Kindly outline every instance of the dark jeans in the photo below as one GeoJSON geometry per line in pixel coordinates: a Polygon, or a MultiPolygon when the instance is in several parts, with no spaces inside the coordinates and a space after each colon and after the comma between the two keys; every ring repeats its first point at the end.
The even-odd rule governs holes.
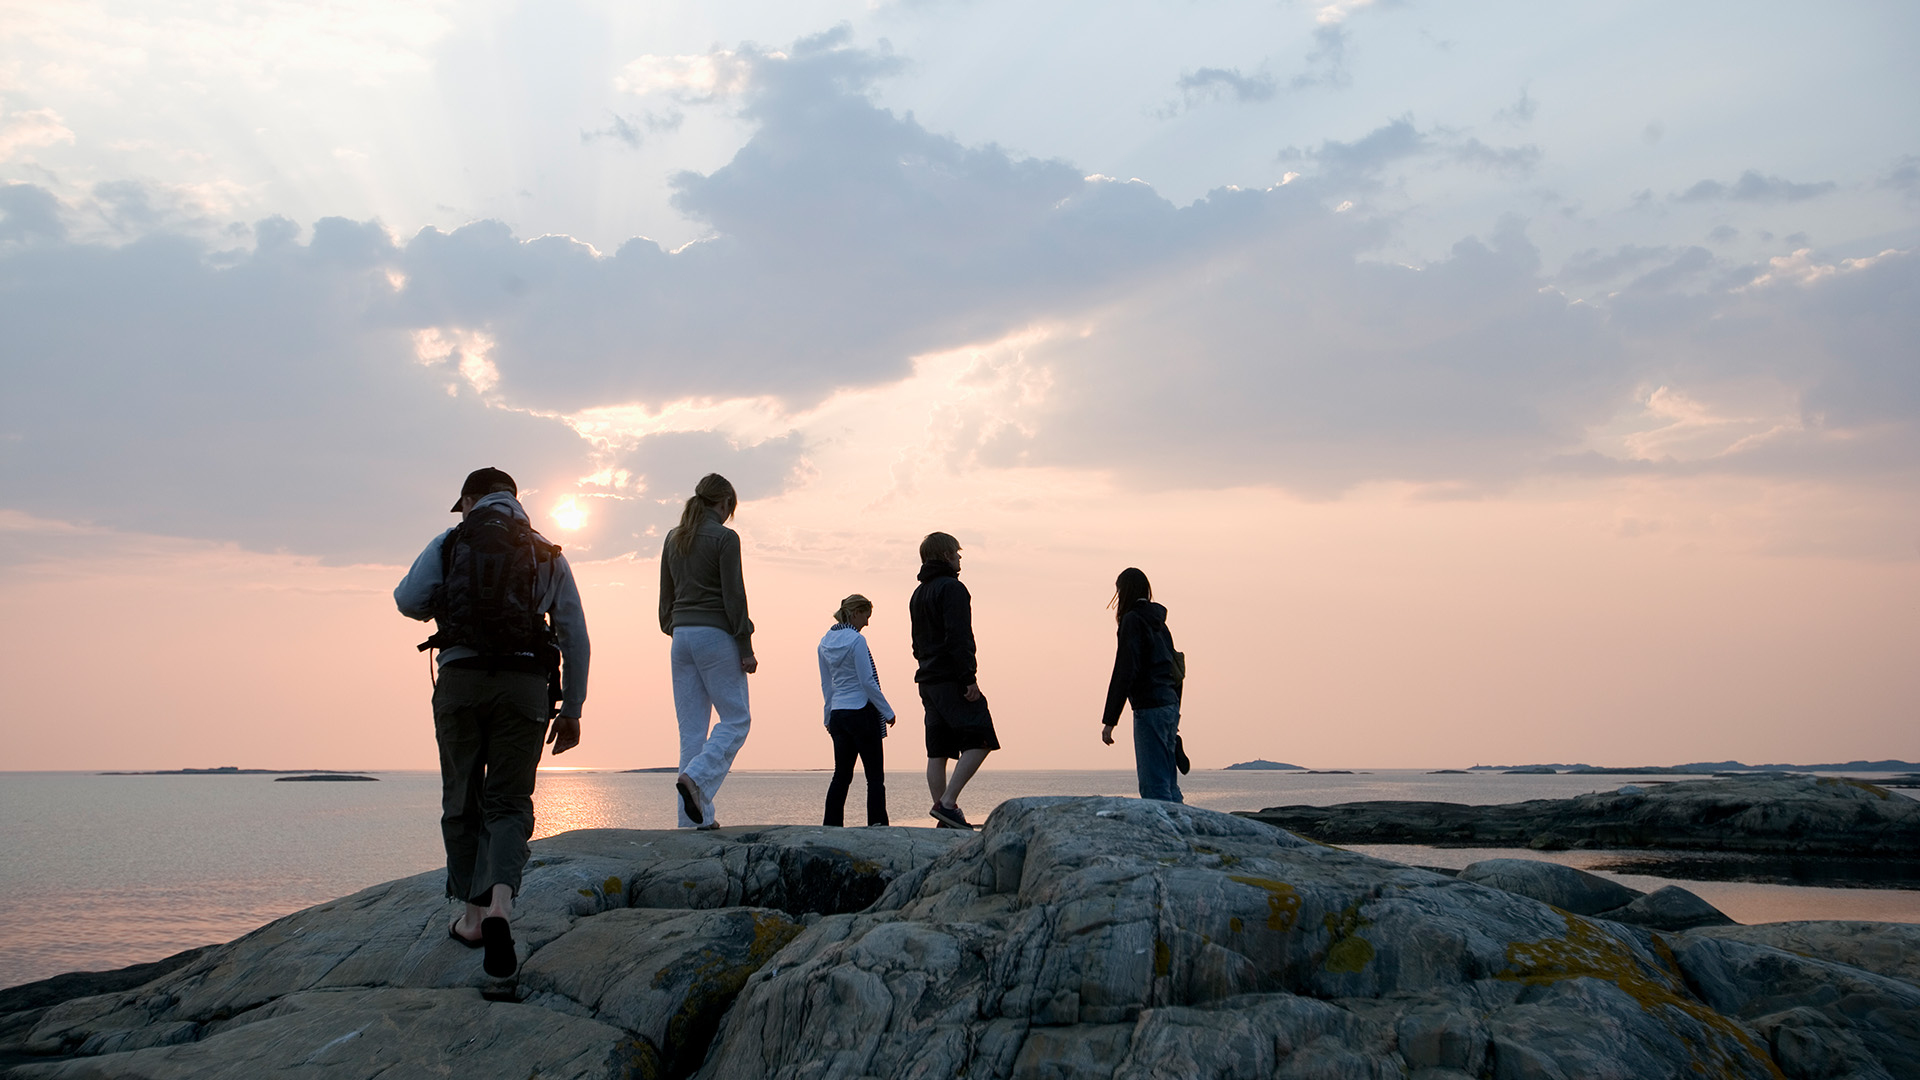
{"type": "Polygon", "coordinates": [[[494,884],[507,884],[517,895],[529,853],[528,842],[534,826],[532,794],[547,727],[547,681],[544,675],[447,667],[440,672],[433,698],[435,731],[439,749],[443,786],[441,829],[447,857],[447,896],[486,904],[494,884]]]}
{"type": "Polygon", "coordinates": [[[1137,776],[1141,798],[1177,802],[1184,801],[1178,785],[1175,747],[1179,721],[1179,704],[1133,710],[1133,721],[1137,776]]]}
{"type": "Polygon", "coordinates": [[[868,825],[885,825],[889,823],[884,785],[883,734],[885,723],[876,707],[870,703],[859,710],[832,710],[827,728],[833,741],[835,769],[826,797],[824,823],[827,827],[844,825],[844,806],[851,784],[856,756],[863,762],[866,780],[868,825]]]}

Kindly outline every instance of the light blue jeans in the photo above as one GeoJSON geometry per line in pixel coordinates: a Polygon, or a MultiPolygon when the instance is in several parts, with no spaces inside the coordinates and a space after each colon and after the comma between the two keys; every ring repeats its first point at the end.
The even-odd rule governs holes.
{"type": "Polygon", "coordinates": [[[1139,791],[1142,798],[1180,803],[1184,801],[1178,784],[1175,748],[1179,722],[1179,708],[1177,704],[1145,709],[1135,709],[1133,713],[1133,729],[1139,791]]]}
{"type": "MultiPolygon", "coordinates": [[[[748,682],[734,638],[724,630],[712,627],[683,627],[673,630],[670,656],[674,701],[680,736],[679,768],[697,785],[705,797],[704,814],[708,823],[714,820],[713,802],[749,732],[748,682]],[[709,729],[716,711],[719,719],[709,729]]],[[[676,794],[675,803],[680,827],[693,827],[676,794]]]]}

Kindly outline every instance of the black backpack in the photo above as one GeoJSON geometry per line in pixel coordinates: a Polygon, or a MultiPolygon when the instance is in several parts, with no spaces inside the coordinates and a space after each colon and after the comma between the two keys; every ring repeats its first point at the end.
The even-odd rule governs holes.
{"type": "Polygon", "coordinates": [[[436,588],[430,603],[437,630],[420,649],[468,646],[484,657],[529,654],[545,659],[554,648],[554,637],[537,595],[541,563],[550,563],[561,548],[544,541],[506,507],[494,505],[476,509],[448,534],[441,547],[443,584],[436,588]]]}

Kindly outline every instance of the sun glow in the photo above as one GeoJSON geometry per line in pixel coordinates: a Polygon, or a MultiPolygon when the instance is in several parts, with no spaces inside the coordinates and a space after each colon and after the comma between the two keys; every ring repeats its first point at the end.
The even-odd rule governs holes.
{"type": "Polygon", "coordinates": [[[587,509],[570,496],[559,503],[550,511],[550,517],[559,528],[570,531],[579,529],[586,523],[588,515],[587,509]]]}

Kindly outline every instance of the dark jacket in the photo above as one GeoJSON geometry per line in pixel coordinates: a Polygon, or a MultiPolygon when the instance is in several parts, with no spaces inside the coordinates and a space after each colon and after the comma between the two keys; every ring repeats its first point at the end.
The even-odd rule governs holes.
{"type": "Polygon", "coordinates": [[[749,615],[741,568],[741,545],[737,534],[710,514],[700,521],[690,551],[683,555],[677,542],[679,527],[669,531],[662,550],[659,602],[661,631],[670,635],[675,628],[699,626],[720,628],[734,637],[741,658],[751,657],[753,625],[749,615]]]}
{"type": "Polygon", "coordinates": [[[1181,695],[1173,661],[1174,643],[1166,624],[1166,607],[1141,599],[1121,617],[1118,628],[1118,646],[1103,715],[1103,726],[1117,723],[1123,704],[1130,701],[1135,710],[1178,704],[1181,695]]]}
{"type": "Polygon", "coordinates": [[[976,683],[977,667],[975,641],[971,625],[971,602],[969,590],[958,580],[958,569],[944,562],[926,562],[918,574],[919,585],[910,598],[911,631],[913,654],[919,664],[914,681],[921,684],[951,683],[966,686],[976,683]]]}

